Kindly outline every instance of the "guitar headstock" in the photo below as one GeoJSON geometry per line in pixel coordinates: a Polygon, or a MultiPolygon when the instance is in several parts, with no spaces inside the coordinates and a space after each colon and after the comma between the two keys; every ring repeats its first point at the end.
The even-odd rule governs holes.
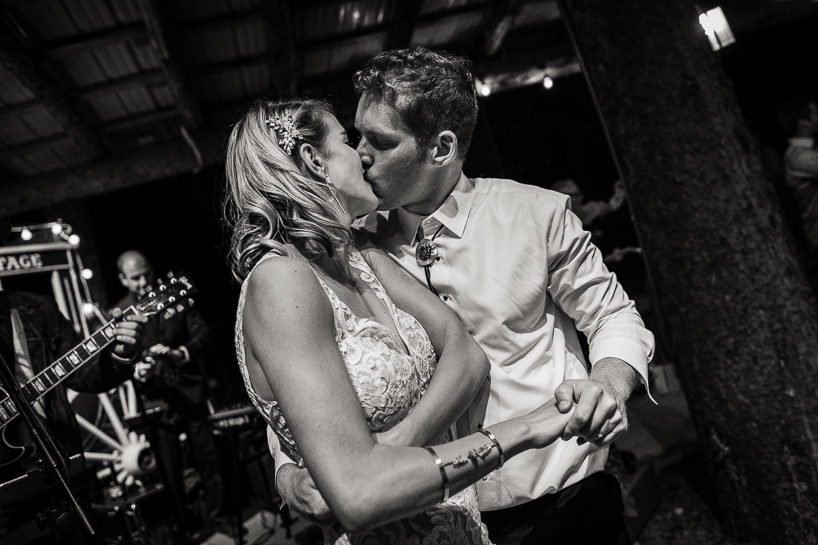
{"type": "Polygon", "coordinates": [[[134,306],[137,312],[143,315],[148,316],[164,313],[164,317],[168,318],[191,307],[194,302],[191,297],[198,291],[192,281],[183,273],[168,273],[168,278],[158,280],[153,288],[142,296],[134,306]]]}

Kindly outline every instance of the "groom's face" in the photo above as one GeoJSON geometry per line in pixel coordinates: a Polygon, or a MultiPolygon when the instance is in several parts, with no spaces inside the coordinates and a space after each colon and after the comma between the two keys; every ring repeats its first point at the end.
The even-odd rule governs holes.
{"type": "Polygon", "coordinates": [[[357,149],[364,167],[366,181],[372,185],[373,191],[377,197],[379,210],[388,210],[421,202],[427,198],[424,181],[428,176],[427,171],[426,150],[420,149],[414,135],[393,106],[377,97],[366,93],[360,98],[354,124],[361,135],[361,139],[357,149]]]}

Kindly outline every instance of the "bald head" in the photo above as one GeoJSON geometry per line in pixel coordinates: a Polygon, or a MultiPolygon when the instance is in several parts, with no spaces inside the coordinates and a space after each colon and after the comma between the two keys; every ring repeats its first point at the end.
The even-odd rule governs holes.
{"type": "Polygon", "coordinates": [[[136,250],[129,250],[120,255],[117,261],[117,267],[119,271],[119,278],[122,285],[138,298],[145,294],[154,282],[154,276],[151,264],[145,256],[140,252],[136,250]]]}

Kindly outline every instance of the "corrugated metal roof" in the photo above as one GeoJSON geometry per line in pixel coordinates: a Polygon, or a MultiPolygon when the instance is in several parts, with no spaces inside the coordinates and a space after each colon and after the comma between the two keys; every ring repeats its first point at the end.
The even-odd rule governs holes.
{"type": "MultiPolygon", "coordinates": [[[[28,52],[44,84],[53,88],[37,91],[63,93],[64,101],[48,107],[68,110],[54,113],[37,105],[38,96],[0,67],[0,169],[19,177],[34,176],[90,161],[95,153],[119,154],[126,150],[178,138],[180,123],[218,108],[226,111],[251,99],[288,89],[290,81],[303,81],[305,86],[332,84],[333,78],[344,78],[367,59],[390,44],[402,45],[411,35],[411,44],[445,48],[453,45],[463,52],[477,45],[480,31],[489,23],[496,4],[487,0],[420,0],[413,10],[395,0],[322,0],[318,2],[270,2],[266,0],[149,0],[143,7],[142,0],[6,0],[0,17],[16,33],[20,47],[28,52]],[[65,120],[77,121],[80,127],[61,127],[65,120]],[[104,149],[91,141],[97,133],[104,149]],[[21,146],[21,156],[13,156],[14,146],[21,146]]],[[[525,2],[516,20],[516,27],[533,27],[559,16],[554,0],[525,2]]]]}
{"type": "Polygon", "coordinates": [[[354,1],[308,8],[294,17],[294,31],[296,39],[300,42],[308,42],[326,39],[335,36],[363,30],[384,24],[391,13],[393,8],[393,0],[358,0],[354,1]]]}

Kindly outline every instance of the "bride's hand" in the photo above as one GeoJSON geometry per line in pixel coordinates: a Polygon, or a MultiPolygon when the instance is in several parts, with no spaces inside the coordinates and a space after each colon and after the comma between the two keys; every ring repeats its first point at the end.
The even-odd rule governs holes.
{"type": "Polygon", "coordinates": [[[566,426],[570,420],[574,410],[573,406],[568,412],[564,414],[559,411],[556,406],[556,399],[553,398],[530,413],[525,417],[531,429],[532,437],[532,448],[538,449],[543,448],[551,444],[563,435],[566,426]]]}

